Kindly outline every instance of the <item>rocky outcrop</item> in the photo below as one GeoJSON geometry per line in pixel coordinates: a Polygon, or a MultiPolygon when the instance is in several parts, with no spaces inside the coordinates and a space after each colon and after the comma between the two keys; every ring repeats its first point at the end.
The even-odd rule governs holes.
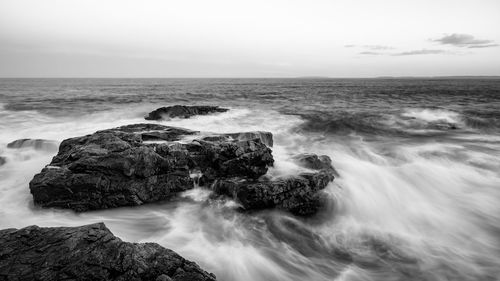
{"type": "Polygon", "coordinates": [[[272,134],[267,132],[253,132],[222,134],[204,134],[186,129],[155,124],[136,124],[100,131],[93,134],[64,140],[59,147],[59,151],[50,164],[34,177],[30,184],[30,188],[35,204],[45,207],[67,208],[80,211],[139,205],[167,199],[180,192],[193,188],[196,180],[199,185],[212,188],[215,194],[229,197],[240,203],[245,210],[251,210],[269,208],[278,208],[300,215],[309,215],[315,213],[320,205],[319,191],[323,189],[333,180],[336,173],[328,156],[318,156],[314,154],[302,154],[292,157],[296,162],[308,170],[298,175],[274,178],[265,177],[267,171],[274,161],[269,146],[273,144],[272,134]]]}
{"type": "Polygon", "coordinates": [[[19,139],[7,144],[7,147],[10,148],[14,149],[25,148],[29,147],[34,149],[37,150],[41,150],[53,152],[57,151],[58,146],[57,142],[52,140],[36,139],[19,139]]]}
{"type": "Polygon", "coordinates": [[[230,109],[222,108],[215,106],[195,106],[173,105],[175,106],[162,107],[155,110],[149,113],[145,118],[147,120],[158,120],[166,118],[172,118],[176,117],[183,118],[189,118],[193,116],[200,115],[208,115],[208,114],[224,112],[228,111],[230,109]]]}
{"type": "Polygon", "coordinates": [[[268,167],[272,165],[274,161],[270,149],[258,139],[253,140],[233,141],[213,141],[197,140],[190,143],[185,146],[191,160],[193,169],[199,169],[203,175],[204,182],[211,182],[218,178],[225,177],[245,177],[255,179],[267,173],[268,167]]]}
{"type": "Polygon", "coordinates": [[[306,216],[316,213],[321,205],[321,198],[319,191],[325,188],[334,179],[337,174],[331,163],[331,159],[327,155],[318,156],[315,154],[300,154],[292,157],[297,163],[305,168],[317,171],[300,173],[299,175],[282,177],[271,179],[264,177],[258,179],[238,178],[225,178],[216,180],[212,186],[214,193],[227,196],[233,199],[241,205],[243,209],[248,210],[271,208],[277,208],[288,211],[296,215],[306,216]]]}
{"type": "Polygon", "coordinates": [[[35,204],[45,207],[67,208],[79,211],[138,205],[167,199],[179,192],[193,188],[194,183],[190,175],[195,171],[201,173],[204,182],[209,183],[220,177],[245,177],[254,179],[264,175],[273,163],[271,150],[258,139],[240,139],[194,140],[186,143],[177,142],[187,136],[194,137],[198,132],[180,128],[151,124],[136,124],[100,131],[90,135],[68,139],[61,143],[58,154],[53,158],[51,163],[30,181],[30,188],[35,204]]]}
{"type": "Polygon", "coordinates": [[[110,232],[103,223],[98,223],[79,227],[45,227],[31,226],[21,229],[8,229],[0,230],[0,280],[124,280],[159,280],[186,281],[204,281],[215,280],[215,275],[203,271],[196,263],[186,260],[173,251],[162,247],[155,243],[132,243],[124,242],[110,232]]]}
{"type": "Polygon", "coordinates": [[[296,176],[281,177],[273,179],[260,179],[256,180],[237,178],[224,179],[218,180],[212,185],[213,191],[217,194],[228,196],[240,204],[246,210],[251,210],[271,208],[277,208],[288,211],[297,215],[310,215],[315,213],[320,206],[320,198],[318,191],[323,189],[334,179],[332,175],[324,171],[313,173],[302,173],[296,176]]]}

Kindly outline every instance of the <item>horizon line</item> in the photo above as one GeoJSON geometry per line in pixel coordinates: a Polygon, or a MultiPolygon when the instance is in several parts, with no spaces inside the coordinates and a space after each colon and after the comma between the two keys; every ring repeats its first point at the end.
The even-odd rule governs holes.
{"type": "Polygon", "coordinates": [[[425,78],[429,79],[450,78],[483,78],[500,79],[500,75],[437,75],[433,76],[381,76],[359,77],[345,76],[347,77],[319,76],[311,76],[277,77],[206,77],[202,76],[198,77],[167,77],[141,76],[131,77],[125,76],[117,77],[110,76],[102,77],[80,76],[47,76],[49,77],[41,76],[12,76],[0,77],[0,79],[319,79],[389,79],[421,79],[425,78]]]}

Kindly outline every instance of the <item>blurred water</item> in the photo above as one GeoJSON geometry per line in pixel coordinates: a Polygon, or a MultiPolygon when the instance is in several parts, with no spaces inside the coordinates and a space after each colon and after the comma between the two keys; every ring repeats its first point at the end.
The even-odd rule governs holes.
{"type": "Polygon", "coordinates": [[[321,80],[273,79],[1,79],[0,87],[0,155],[8,160],[0,169],[0,228],[21,227],[33,224],[45,226],[73,226],[102,221],[118,236],[127,241],[155,241],[200,264],[203,268],[216,274],[219,280],[500,280],[500,123],[500,80],[415,80],[339,79],[321,80]],[[66,138],[87,134],[98,130],[145,121],[143,115],[159,106],[178,104],[211,104],[232,108],[228,113],[164,121],[158,123],[214,132],[265,130],[274,133],[275,145],[272,150],[276,163],[269,173],[274,175],[293,174],[297,167],[288,159],[293,153],[308,152],[329,155],[340,175],[325,191],[329,199],[327,206],[316,216],[305,220],[272,210],[248,214],[236,212],[234,202],[209,199],[210,191],[196,188],[171,201],[136,207],[76,214],[70,211],[41,209],[34,206],[27,185],[56,152],[31,148],[7,149],[6,144],[19,138],[40,138],[59,142],[66,138]]]}

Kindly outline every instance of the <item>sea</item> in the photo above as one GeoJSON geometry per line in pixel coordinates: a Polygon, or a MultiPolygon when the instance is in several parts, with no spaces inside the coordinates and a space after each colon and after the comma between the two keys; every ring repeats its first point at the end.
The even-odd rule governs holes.
{"type": "Polygon", "coordinates": [[[224,281],[335,280],[500,280],[500,79],[482,78],[273,79],[0,79],[0,156],[6,160],[0,167],[0,229],[25,227],[29,225],[50,226],[74,226],[102,222],[118,237],[129,242],[156,242],[195,262],[224,281]],[[301,153],[328,155],[339,175],[324,191],[325,204],[315,216],[302,218],[277,210],[240,212],[237,202],[213,199],[210,189],[196,187],[167,201],[144,205],[80,213],[59,209],[44,209],[34,205],[28,183],[57,154],[57,147],[7,149],[7,144],[17,139],[27,138],[52,140],[57,144],[68,138],[85,135],[100,130],[135,123],[155,123],[209,132],[226,133],[248,131],[270,131],[274,137],[273,155],[276,163],[269,171],[269,175],[293,175],[298,169],[289,157],[301,153]],[[176,105],[214,105],[229,108],[228,112],[185,119],[174,118],[160,121],[146,121],[143,116],[157,107],[176,105]]]}

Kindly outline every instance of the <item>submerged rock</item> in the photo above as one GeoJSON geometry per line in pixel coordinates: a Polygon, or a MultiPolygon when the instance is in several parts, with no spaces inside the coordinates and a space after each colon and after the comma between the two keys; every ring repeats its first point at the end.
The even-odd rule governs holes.
{"type": "Polygon", "coordinates": [[[205,272],[196,263],[186,260],[173,251],[162,247],[155,243],[132,243],[124,242],[109,231],[103,223],[99,223],[77,227],[45,227],[31,226],[21,229],[8,229],[0,230],[0,280],[149,280],[200,281],[215,280],[215,275],[205,272]]]}
{"type": "Polygon", "coordinates": [[[221,108],[217,106],[193,106],[173,105],[175,106],[162,107],[155,110],[149,113],[145,118],[147,120],[159,120],[165,118],[172,118],[176,117],[183,118],[189,118],[196,115],[207,115],[212,113],[225,112],[229,110],[225,108],[221,108]]]}
{"type": "Polygon", "coordinates": [[[321,155],[319,156],[315,154],[309,153],[303,153],[293,156],[292,158],[297,164],[305,168],[315,170],[324,170],[328,172],[337,177],[339,176],[332,164],[332,161],[330,157],[326,155],[321,155]]]}
{"type": "Polygon", "coordinates": [[[52,140],[38,139],[19,139],[7,144],[7,147],[10,148],[14,149],[25,148],[30,147],[36,150],[41,150],[53,152],[57,151],[58,147],[58,143],[57,142],[52,140]]]}
{"type": "Polygon", "coordinates": [[[50,164],[34,177],[30,183],[30,188],[35,204],[45,207],[67,208],[79,211],[138,205],[167,199],[179,192],[193,188],[193,180],[190,176],[191,171],[196,170],[202,172],[205,182],[211,182],[220,177],[231,177],[242,176],[250,178],[257,178],[265,174],[273,162],[271,151],[259,138],[244,140],[196,140],[186,143],[176,142],[188,135],[196,135],[198,132],[180,128],[151,124],[135,124],[101,131],[93,134],[64,140],[60,146],[59,151],[50,164]]]}
{"type": "Polygon", "coordinates": [[[297,215],[310,215],[315,213],[320,207],[320,197],[318,192],[326,187],[335,178],[331,174],[325,171],[321,171],[313,173],[302,173],[296,176],[280,177],[273,179],[262,178],[257,180],[234,178],[217,180],[212,186],[213,190],[216,194],[225,195],[230,197],[240,204],[244,209],[249,210],[272,208],[276,207],[290,212],[297,215]]]}

